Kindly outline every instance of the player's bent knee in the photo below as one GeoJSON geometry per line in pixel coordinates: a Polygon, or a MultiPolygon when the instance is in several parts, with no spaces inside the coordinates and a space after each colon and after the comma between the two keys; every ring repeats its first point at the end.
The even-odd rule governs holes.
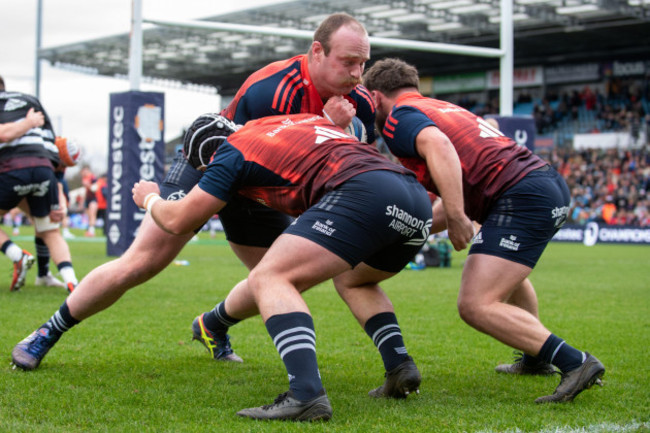
{"type": "Polygon", "coordinates": [[[481,309],[477,303],[459,299],[457,305],[458,311],[461,319],[471,326],[476,326],[480,323],[481,313],[481,309]]]}

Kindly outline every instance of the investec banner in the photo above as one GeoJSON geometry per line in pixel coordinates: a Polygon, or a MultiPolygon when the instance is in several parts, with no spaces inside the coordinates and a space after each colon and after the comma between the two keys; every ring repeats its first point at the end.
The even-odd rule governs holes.
{"type": "Polygon", "coordinates": [[[134,183],[140,180],[147,180],[159,183],[163,180],[164,164],[164,130],[163,126],[164,112],[164,94],[156,92],[141,92],[132,91],[121,93],[110,94],[110,112],[108,170],[109,189],[106,220],[107,226],[107,256],[119,256],[129,247],[144,216],[144,212],[133,203],[131,191],[134,183]]]}
{"type": "Polygon", "coordinates": [[[614,226],[591,222],[584,225],[573,225],[567,224],[560,229],[553,239],[553,241],[571,242],[581,242],[588,246],[592,246],[599,243],[638,244],[650,245],[650,227],[614,226]]]}

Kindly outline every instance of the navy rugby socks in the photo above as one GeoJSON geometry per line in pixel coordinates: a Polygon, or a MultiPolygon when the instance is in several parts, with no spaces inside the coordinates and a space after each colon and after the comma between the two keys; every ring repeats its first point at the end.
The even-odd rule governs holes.
{"type": "Polygon", "coordinates": [[[553,334],[551,334],[543,345],[537,357],[541,360],[556,366],[564,373],[568,372],[577,368],[584,362],[586,355],[582,352],[565,343],[565,341],[553,334]]]}
{"type": "Polygon", "coordinates": [[[47,326],[51,330],[51,334],[54,334],[57,338],[74,326],[80,322],[80,321],[72,317],[69,310],[66,302],[64,301],[60,308],[43,326],[47,326]]]}
{"type": "Polygon", "coordinates": [[[286,313],[272,316],[264,323],[285,365],[289,378],[290,389],[296,399],[303,401],[309,400],[317,396],[323,387],[318,369],[315,345],[315,332],[312,317],[308,314],[300,312],[286,313]]]}
{"type": "Polygon", "coordinates": [[[395,368],[407,358],[408,354],[404,344],[400,328],[395,314],[391,312],[384,312],[371,317],[364,326],[366,332],[380,352],[386,371],[389,371],[395,368]]]}
{"type": "Polygon", "coordinates": [[[205,327],[212,332],[226,334],[229,328],[240,322],[242,320],[231,317],[227,314],[225,308],[225,301],[218,303],[212,311],[203,314],[203,322],[205,327]]]}
{"type": "Polygon", "coordinates": [[[35,241],[36,252],[38,269],[38,277],[44,277],[48,275],[49,271],[50,254],[49,249],[41,237],[36,236],[34,239],[35,241]]]}

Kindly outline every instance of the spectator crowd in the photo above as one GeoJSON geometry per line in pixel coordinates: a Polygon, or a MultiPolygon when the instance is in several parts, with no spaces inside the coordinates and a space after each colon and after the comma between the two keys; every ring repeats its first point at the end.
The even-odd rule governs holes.
{"type": "Polygon", "coordinates": [[[650,154],[646,147],[642,149],[609,149],[605,150],[589,149],[579,151],[568,149],[557,149],[549,155],[550,162],[565,178],[571,191],[572,202],[569,217],[569,223],[582,224],[593,221],[614,225],[625,225],[650,227],[650,202],[647,191],[650,187],[650,154]]]}
{"type": "MultiPolygon", "coordinates": [[[[597,88],[593,88],[587,85],[581,90],[574,89],[568,92],[549,92],[541,102],[534,105],[532,114],[535,120],[537,132],[541,134],[551,132],[559,126],[564,120],[575,122],[579,120],[579,112],[582,108],[596,120],[596,125],[591,132],[630,132],[634,138],[638,138],[640,132],[650,124],[650,113],[646,112],[643,101],[650,101],[650,81],[612,79],[607,82],[605,95],[597,88]]],[[[523,95],[517,102],[522,102],[523,95]]]]}

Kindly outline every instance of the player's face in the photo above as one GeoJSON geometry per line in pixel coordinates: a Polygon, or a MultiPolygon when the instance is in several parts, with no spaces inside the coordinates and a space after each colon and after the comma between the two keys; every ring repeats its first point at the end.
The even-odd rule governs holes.
{"type": "Polygon", "coordinates": [[[345,95],[349,93],[360,83],[366,62],[369,58],[370,52],[370,46],[367,36],[357,30],[344,26],[335,32],[331,37],[329,53],[326,57],[322,51],[315,65],[318,70],[319,82],[316,87],[322,87],[321,97],[326,98],[336,95],[345,95]]]}

